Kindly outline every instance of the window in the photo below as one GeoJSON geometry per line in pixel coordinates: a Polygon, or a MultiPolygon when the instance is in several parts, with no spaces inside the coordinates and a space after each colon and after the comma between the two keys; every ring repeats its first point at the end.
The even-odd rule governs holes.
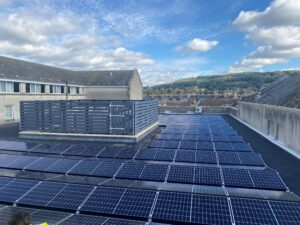
{"type": "Polygon", "coordinates": [[[76,94],[77,92],[77,88],[75,87],[68,87],[69,91],[68,89],[69,93],[70,94],[76,94]]]}
{"type": "Polygon", "coordinates": [[[6,121],[11,120],[15,119],[14,118],[13,111],[13,106],[5,106],[4,113],[5,119],[6,121]]]}
{"type": "Polygon", "coordinates": [[[79,94],[80,92],[80,88],[78,86],[76,89],[76,93],[79,94]]]}
{"type": "Polygon", "coordinates": [[[0,81],[0,93],[14,93],[14,84],[15,83],[11,82],[0,81]]]}
{"type": "Polygon", "coordinates": [[[59,94],[63,93],[62,90],[62,86],[56,85],[51,85],[50,88],[50,93],[59,94]]]}
{"type": "Polygon", "coordinates": [[[20,84],[18,82],[14,82],[14,92],[17,93],[19,92],[20,88],[20,84]]]}
{"type": "MultiPolygon", "coordinates": [[[[42,85],[40,84],[30,84],[28,85],[29,87],[29,92],[32,93],[42,93],[42,85]]],[[[27,85],[26,83],[26,92],[28,92],[27,85]]]]}

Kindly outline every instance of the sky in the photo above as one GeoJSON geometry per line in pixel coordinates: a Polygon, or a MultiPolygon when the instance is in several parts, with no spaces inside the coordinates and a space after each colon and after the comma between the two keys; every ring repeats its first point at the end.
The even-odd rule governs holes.
{"type": "Polygon", "coordinates": [[[253,71],[268,71],[300,69],[300,0],[146,0],[0,0],[0,55],[17,58],[44,64],[76,70],[138,69],[145,87],[185,78],[203,75],[212,75],[253,71]]]}

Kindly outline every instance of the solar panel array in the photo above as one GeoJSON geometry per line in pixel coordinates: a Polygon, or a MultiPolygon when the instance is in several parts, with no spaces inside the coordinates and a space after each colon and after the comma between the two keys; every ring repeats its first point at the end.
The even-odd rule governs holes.
{"type": "Polygon", "coordinates": [[[278,173],[267,167],[259,154],[255,153],[249,144],[220,116],[177,115],[175,116],[160,116],[160,123],[167,126],[161,129],[154,139],[149,141],[143,146],[129,146],[91,145],[60,143],[40,143],[13,141],[0,141],[0,147],[3,151],[0,155],[0,168],[26,173],[26,179],[6,177],[0,177],[0,203],[16,205],[15,207],[5,206],[0,209],[0,218],[8,218],[2,214],[19,210],[25,207],[31,212],[35,223],[41,223],[47,220],[57,224],[170,224],[192,223],[197,224],[300,224],[300,203],[293,197],[288,198],[281,197],[290,192],[278,173]],[[30,177],[31,171],[55,174],[51,180],[41,180],[42,176],[30,177]],[[87,180],[93,178],[97,179],[92,186],[87,180]],[[76,176],[81,180],[75,180],[76,176]]]}

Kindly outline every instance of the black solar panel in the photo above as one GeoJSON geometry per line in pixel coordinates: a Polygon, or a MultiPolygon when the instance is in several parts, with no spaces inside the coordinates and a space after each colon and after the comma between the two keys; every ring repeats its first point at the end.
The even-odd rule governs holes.
{"type": "Polygon", "coordinates": [[[0,158],[0,167],[6,168],[7,166],[8,165],[19,158],[21,156],[15,155],[1,155],[0,158]]]}
{"type": "Polygon", "coordinates": [[[42,182],[32,190],[23,197],[18,203],[23,204],[37,206],[46,206],[50,200],[54,198],[66,185],[67,184],[52,182],[42,182]]]}
{"type": "Polygon", "coordinates": [[[248,199],[236,198],[231,198],[231,202],[233,213],[234,219],[236,223],[237,224],[250,225],[273,224],[277,224],[276,220],[267,201],[263,200],[248,199]]]}
{"type": "Polygon", "coordinates": [[[229,142],[233,142],[242,143],[244,142],[243,138],[240,136],[227,136],[229,142]]]}
{"type": "Polygon", "coordinates": [[[155,149],[141,149],[143,150],[139,150],[141,151],[137,154],[136,159],[141,160],[153,160],[155,155],[156,155],[157,150],[155,149]]]}
{"type": "Polygon", "coordinates": [[[228,202],[226,197],[217,196],[199,195],[193,195],[192,203],[192,207],[191,222],[199,224],[214,224],[227,225],[232,224],[228,202]]]}
{"type": "Polygon", "coordinates": [[[210,135],[202,134],[198,134],[198,141],[205,142],[211,142],[212,140],[211,136],[210,135]]]}
{"type": "Polygon", "coordinates": [[[39,159],[39,157],[31,156],[20,156],[15,160],[6,165],[6,168],[18,169],[22,169],[28,166],[33,163],[39,159]]]}
{"type": "Polygon", "coordinates": [[[239,157],[241,161],[241,162],[243,165],[260,166],[265,166],[265,164],[262,159],[260,155],[261,154],[244,152],[243,153],[239,153],[239,157]]]}
{"type": "Polygon", "coordinates": [[[199,184],[217,185],[221,186],[222,184],[221,178],[220,171],[218,168],[208,167],[195,167],[195,170],[194,183],[199,184]]]}
{"type": "Polygon", "coordinates": [[[56,195],[47,205],[47,207],[65,209],[76,210],[80,205],[86,197],[92,190],[93,186],[88,185],[72,184],[68,184],[65,188],[56,195]]]}
{"type": "Polygon", "coordinates": [[[198,135],[194,134],[195,135],[191,134],[186,134],[183,136],[183,140],[186,141],[197,141],[198,139],[198,135]]]}
{"type": "Polygon", "coordinates": [[[141,190],[127,189],[122,196],[122,197],[116,208],[113,213],[119,215],[131,216],[135,217],[144,218],[148,218],[156,193],[156,191],[150,190],[141,190]]]}
{"type": "Polygon", "coordinates": [[[60,159],[56,158],[43,158],[45,157],[41,158],[25,168],[26,170],[39,171],[46,171],[48,167],[52,166],[55,163],[60,159]]]}
{"type": "Polygon", "coordinates": [[[118,169],[119,169],[122,164],[121,162],[113,161],[103,161],[91,174],[92,176],[107,177],[113,177],[118,169]]]}
{"type": "Polygon", "coordinates": [[[102,158],[115,158],[116,156],[120,151],[120,149],[118,148],[112,148],[106,147],[105,149],[100,152],[97,156],[97,157],[102,158]]]}
{"type": "Polygon", "coordinates": [[[193,183],[194,181],[194,167],[190,166],[181,166],[173,165],[175,166],[171,166],[167,180],[168,182],[183,183],[193,183]]]}
{"type": "Polygon", "coordinates": [[[215,142],[228,142],[229,141],[227,136],[223,135],[212,135],[212,140],[215,142]]]}
{"type": "Polygon", "coordinates": [[[198,163],[217,164],[215,163],[217,163],[216,154],[213,152],[201,151],[197,151],[196,154],[195,162],[198,163]]]}
{"type": "Polygon", "coordinates": [[[157,150],[157,151],[154,157],[154,160],[161,161],[172,161],[174,157],[175,153],[175,150],[167,150],[163,149],[165,150],[157,150]]]}
{"type": "Polygon", "coordinates": [[[236,151],[244,152],[248,152],[252,151],[252,150],[251,146],[247,143],[232,143],[233,150],[236,151]]]}
{"type": "Polygon", "coordinates": [[[16,179],[12,181],[5,186],[1,188],[0,195],[0,201],[5,202],[10,202],[12,203],[19,199],[22,196],[28,191],[35,186],[38,182],[39,181],[32,180],[20,179],[16,179]]]}
{"type": "Polygon", "coordinates": [[[197,150],[208,150],[213,151],[214,149],[212,142],[201,142],[203,141],[199,142],[198,140],[197,145],[197,150]]]}
{"type": "Polygon", "coordinates": [[[116,178],[136,179],[138,179],[140,176],[143,170],[146,165],[147,164],[141,163],[135,163],[129,162],[131,163],[125,163],[119,171],[116,176],[116,178]]]}
{"type": "Polygon", "coordinates": [[[47,172],[64,173],[68,172],[75,164],[79,162],[79,160],[64,159],[60,159],[52,165],[48,168],[47,167],[47,172]]]}
{"type": "Polygon", "coordinates": [[[239,187],[252,188],[254,187],[251,177],[248,171],[249,170],[239,169],[234,169],[224,168],[223,170],[222,168],[224,180],[225,186],[239,187]]]}
{"type": "Polygon", "coordinates": [[[96,157],[103,149],[103,147],[99,146],[87,146],[81,153],[80,151],[80,156],[91,157],[96,157]]]}
{"type": "Polygon", "coordinates": [[[136,153],[136,149],[131,148],[127,148],[125,149],[121,149],[117,155],[116,154],[115,158],[124,159],[132,159],[136,153]]]}
{"type": "Polygon", "coordinates": [[[122,219],[114,218],[110,218],[102,225],[144,225],[147,223],[140,221],[134,220],[122,219]]]}
{"type": "Polygon", "coordinates": [[[13,178],[7,177],[0,177],[0,189],[6,185],[14,180],[13,178]]]}
{"type": "Polygon", "coordinates": [[[45,153],[52,154],[59,154],[65,151],[66,150],[71,147],[70,145],[66,144],[58,144],[56,145],[55,145],[45,152],[45,153]]]}
{"type": "Polygon", "coordinates": [[[70,171],[69,170],[68,174],[81,175],[88,175],[92,173],[97,167],[101,162],[94,160],[86,160],[82,161],[78,164],[70,171]]]}
{"type": "Polygon", "coordinates": [[[163,221],[167,221],[174,222],[172,221],[183,222],[190,222],[191,220],[191,209],[192,195],[190,194],[185,193],[165,192],[160,192],[156,203],[152,217],[155,220],[163,221]]]}
{"type": "Polygon", "coordinates": [[[162,140],[168,140],[170,135],[168,134],[157,134],[155,138],[155,139],[162,140]]]}
{"type": "Polygon", "coordinates": [[[10,150],[17,151],[26,152],[32,148],[36,147],[36,146],[40,144],[32,142],[27,142],[5,141],[0,141],[0,149],[5,150],[10,150]]]}
{"type": "Polygon", "coordinates": [[[69,148],[61,154],[63,155],[72,156],[77,156],[81,154],[81,152],[83,152],[86,148],[85,146],[77,145],[73,145],[73,146],[69,148]]]}
{"type": "Polygon", "coordinates": [[[165,179],[168,168],[168,165],[152,164],[146,164],[139,179],[143,180],[160,181],[164,181],[165,179]]]}
{"type": "Polygon", "coordinates": [[[274,213],[279,224],[290,225],[299,225],[300,223],[300,202],[294,202],[274,201],[269,201],[271,207],[274,213]]]}
{"type": "Polygon", "coordinates": [[[164,144],[165,141],[163,140],[155,140],[151,141],[148,145],[149,148],[162,148],[164,144]]]}
{"type": "Polygon", "coordinates": [[[181,141],[180,148],[181,149],[187,149],[196,150],[197,148],[197,142],[195,141],[181,141]]]}
{"type": "Polygon", "coordinates": [[[215,143],[215,147],[216,151],[231,151],[233,150],[232,145],[231,143],[223,142],[215,142],[214,145],[215,143]]]}
{"type": "Polygon", "coordinates": [[[279,190],[285,190],[287,189],[285,185],[280,177],[277,172],[270,170],[249,170],[250,174],[256,188],[268,189],[279,190]]]}
{"type": "Polygon", "coordinates": [[[183,134],[171,134],[173,135],[169,135],[168,140],[174,140],[181,141],[183,138],[183,134]]]}
{"type": "Polygon", "coordinates": [[[42,144],[41,144],[31,149],[30,148],[30,152],[46,153],[50,152],[50,148],[51,149],[56,145],[52,143],[44,143],[42,144]]]}
{"type": "Polygon", "coordinates": [[[241,163],[238,153],[226,152],[219,152],[218,155],[219,159],[219,163],[225,165],[240,165],[241,163]]]}
{"type": "Polygon", "coordinates": [[[188,151],[184,150],[182,151],[177,151],[177,152],[175,160],[177,162],[187,162],[194,163],[196,159],[196,152],[194,151],[188,151]]]}
{"type": "Polygon", "coordinates": [[[92,212],[99,213],[107,213],[111,214],[113,213],[125,190],[124,188],[101,187],[97,187],[97,188],[82,207],[80,211],[92,212]]]}
{"type": "Polygon", "coordinates": [[[180,141],[178,141],[168,140],[164,142],[163,147],[163,148],[170,149],[178,149],[180,144],[180,141]]]}

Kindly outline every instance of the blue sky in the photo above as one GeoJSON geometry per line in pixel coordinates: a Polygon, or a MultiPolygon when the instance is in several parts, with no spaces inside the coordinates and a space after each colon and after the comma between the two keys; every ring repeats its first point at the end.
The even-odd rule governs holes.
{"type": "Polygon", "coordinates": [[[55,66],[79,70],[118,69],[126,69],[139,68],[144,85],[153,85],[193,76],[222,74],[249,71],[267,71],[293,69],[300,68],[300,0],[294,0],[193,0],[67,0],[21,1],[0,0],[0,54],[55,66]]]}

